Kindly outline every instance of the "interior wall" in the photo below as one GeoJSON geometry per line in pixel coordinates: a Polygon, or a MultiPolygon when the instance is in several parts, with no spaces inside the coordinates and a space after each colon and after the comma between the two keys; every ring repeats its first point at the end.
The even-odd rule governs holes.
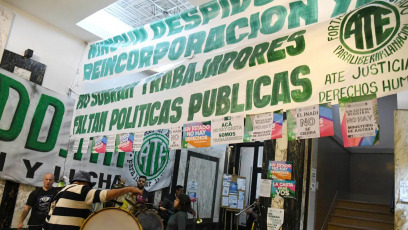
{"type": "Polygon", "coordinates": [[[336,141],[329,137],[325,137],[323,138],[319,138],[317,158],[317,181],[319,185],[316,195],[315,224],[315,229],[321,229],[334,198],[337,192],[344,193],[349,191],[349,171],[350,154],[340,145],[336,141]]]}
{"type": "Polygon", "coordinates": [[[86,46],[85,42],[25,12],[20,10],[1,0],[0,1],[0,6],[14,13],[14,18],[6,46],[6,49],[23,56],[26,49],[30,49],[34,51],[32,59],[47,65],[42,86],[62,94],[67,94],[79,67],[80,59],[86,46]]]}
{"type": "Polygon", "coordinates": [[[394,154],[357,154],[355,153],[351,155],[350,164],[350,178],[349,199],[377,203],[387,204],[387,205],[391,204],[394,182],[393,178],[394,176],[394,154]]]}

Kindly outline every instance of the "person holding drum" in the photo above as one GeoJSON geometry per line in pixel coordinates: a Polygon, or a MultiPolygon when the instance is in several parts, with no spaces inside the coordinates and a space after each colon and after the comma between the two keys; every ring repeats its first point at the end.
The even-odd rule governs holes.
{"type": "Polygon", "coordinates": [[[53,230],[57,229],[72,230],[78,230],[91,212],[92,204],[99,202],[104,202],[108,200],[112,200],[127,193],[142,194],[142,190],[136,187],[126,187],[119,189],[106,190],[92,189],[92,185],[89,172],[79,171],[74,176],[71,182],[72,184],[67,186],[60,191],[54,198],[48,215],[44,227],[45,230],[53,230]]]}
{"type": "Polygon", "coordinates": [[[174,204],[174,206],[176,211],[175,213],[171,215],[168,221],[166,230],[184,230],[186,229],[187,221],[187,213],[191,208],[191,201],[189,196],[185,194],[181,194],[175,199],[174,204]]]}

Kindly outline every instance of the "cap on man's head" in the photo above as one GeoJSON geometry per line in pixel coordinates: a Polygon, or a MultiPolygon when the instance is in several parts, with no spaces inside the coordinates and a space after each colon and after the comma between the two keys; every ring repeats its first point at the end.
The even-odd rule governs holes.
{"type": "Polygon", "coordinates": [[[83,171],[79,171],[77,172],[76,172],[72,180],[71,179],[71,183],[75,182],[76,181],[87,182],[91,187],[91,183],[90,174],[87,172],[83,171]]]}

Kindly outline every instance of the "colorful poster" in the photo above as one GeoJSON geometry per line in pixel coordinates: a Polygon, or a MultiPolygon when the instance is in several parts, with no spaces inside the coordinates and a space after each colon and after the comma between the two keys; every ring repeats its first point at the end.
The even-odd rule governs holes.
{"type": "Polygon", "coordinates": [[[291,198],[295,199],[295,191],[296,185],[295,181],[274,181],[273,179],[272,183],[271,196],[273,198],[278,195],[284,198],[291,198]]]}
{"type": "Polygon", "coordinates": [[[377,100],[375,94],[372,95],[350,98],[346,98],[339,100],[339,109],[341,121],[342,134],[344,147],[366,146],[371,145],[379,145],[379,121],[377,100]]]}
{"type": "Polygon", "coordinates": [[[210,147],[211,145],[211,121],[206,121],[208,122],[197,122],[193,123],[185,124],[183,130],[183,148],[191,148],[210,147]]]}
{"type": "Polygon", "coordinates": [[[268,173],[267,177],[269,178],[267,179],[280,180],[291,180],[292,168],[292,162],[290,161],[269,161],[268,173]]]}
{"type": "Polygon", "coordinates": [[[245,121],[245,125],[244,142],[262,141],[266,140],[270,140],[272,136],[272,129],[274,122],[273,121],[274,114],[272,113],[262,113],[264,114],[248,115],[247,114],[245,121]]]}
{"type": "Polygon", "coordinates": [[[182,127],[172,127],[170,130],[169,147],[171,150],[175,150],[183,148],[182,147],[182,127]]]}
{"type": "Polygon", "coordinates": [[[212,130],[211,133],[211,145],[215,145],[239,143],[243,142],[244,127],[244,117],[241,115],[237,116],[230,116],[212,120],[211,125],[212,130]]]}
{"type": "Polygon", "coordinates": [[[334,135],[333,115],[331,105],[330,103],[325,103],[327,104],[315,105],[296,109],[292,109],[287,111],[288,130],[288,138],[290,141],[294,140],[314,138],[334,135]]]}
{"type": "Polygon", "coordinates": [[[126,134],[121,134],[117,135],[116,142],[116,151],[119,152],[132,152],[133,148],[134,136],[132,133],[124,133],[126,134]]]}
{"type": "Polygon", "coordinates": [[[275,139],[282,138],[282,134],[283,118],[283,114],[282,110],[278,112],[275,112],[273,115],[273,121],[272,130],[271,139],[275,139]]]}
{"type": "Polygon", "coordinates": [[[107,137],[105,136],[96,136],[98,137],[94,137],[92,143],[92,153],[105,153],[106,151],[107,141],[107,137]]]}

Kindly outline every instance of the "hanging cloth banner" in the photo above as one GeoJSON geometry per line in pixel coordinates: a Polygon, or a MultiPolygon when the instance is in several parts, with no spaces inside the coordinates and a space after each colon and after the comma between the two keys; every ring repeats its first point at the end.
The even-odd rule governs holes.
{"type": "MultiPolygon", "coordinates": [[[[205,34],[212,37],[205,44],[209,46],[207,53],[193,53],[206,46],[199,43],[201,35],[190,39],[186,37],[177,40],[195,42],[194,48],[184,49],[180,45],[179,53],[190,51],[193,57],[164,73],[160,73],[141,80],[136,80],[113,84],[108,80],[97,82],[87,81],[85,85],[90,86],[78,96],[71,133],[76,138],[160,129],[166,129],[194,122],[203,122],[228,116],[266,113],[281,110],[285,111],[298,108],[327,103],[337,104],[339,99],[376,93],[377,98],[408,90],[408,45],[406,41],[408,36],[408,16],[405,5],[390,1],[377,1],[369,3],[349,12],[344,11],[356,7],[356,1],[327,1],[323,0],[293,1],[277,1],[253,1],[260,4],[269,2],[260,6],[254,6],[249,0],[242,4],[245,11],[234,10],[227,13],[220,21],[224,23],[205,34]],[[221,35],[225,31],[236,36],[235,39],[221,35]],[[240,17],[229,24],[225,21],[233,17],[240,17]],[[262,13],[257,14],[262,7],[267,7],[262,13]],[[260,23],[250,23],[246,20],[256,20],[260,23]],[[249,26],[260,26],[249,31],[249,26]],[[107,82],[103,87],[95,84],[107,82]],[[248,13],[250,17],[241,17],[248,13]],[[250,9],[256,9],[253,13],[250,9]]],[[[134,58],[130,61],[123,59],[127,54],[119,55],[110,58],[121,61],[111,70],[115,73],[127,68],[127,63],[133,64],[134,58]]],[[[103,60],[93,64],[94,71],[105,72],[104,68],[110,61],[103,62],[105,55],[101,53],[98,57],[90,58],[91,63],[98,58],[103,60]]],[[[155,63],[153,52],[143,51],[143,63],[155,63]]],[[[178,15],[167,20],[175,20],[173,25],[182,30],[193,27],[194,23],[184,26],[177,27],[178,15]]],[[[222,7],[212,11],[212,16],[218,17],[222,7]]],[[[215,19],[206,21],[205,26],[210,26],[215,19]]],[[[172,30],[172,35],[167,38],[177,37],[176,30],[172,30]]],[[[115,44],[116,52],[125,48],[115,44]]],[[[119,79],[127,80],[129,76],[123,76],[119,79]]],[[[219,4],[216,0],[207,4],[219,4]]],[[[154,42],[159,42],[162,38],[158,37],[154,42]]],[[[205,8],[199,8],[197,14],[205,8]]],[[[114,55],[110,51],[106,55],[114,55]]],[[[164,58],[156,61],[161,62],[164,58]]]]}
{"type": "Polygon", "coordinates": [[[370,145],[379,145],[379,120],[377,100],[375,94],[369,96],[349,98],[340,100],[339,109],[341,121],[342,134],[344,146],[345,147],[365,146],[370,145]]]}
{"type": "MultiPolygon", "coordinates": [[[[84,80],[96,80],[119,76],[159,67],[170,70],[167,66],[187,64],[191,58],[195,61],[208,59],[228,50],[238,51],[243,48],[250,47],[254,44],[260,44],[253,50],[248,48],[244,51],[247,57],[252,53],[249,67],[258,62],[265,62],[261,55],[267,51],[268,55],[268,62],[286,57],[284,49],[285,43],[296,42],[296,46],[300,45],[301,39],[296,38],[299,34],[288,37],[285,36],[305,28],[305,26],[327,21],[359,6],[368,1],[329,1],[323,0],[293,1],[280,0],[270,1],[248,0],[243,1],[219,0],[208,2],[202,5],[134,29],[105,40],[99,41],[88,45],[83,58],[83,67],[81,71],[84,80]],[[277,41],[270,43],[271,47],[267,47],[265,43],[280,37],[277,41]]],[[[239,69],[248,64],[238,58],[236,54],[231,53],[223,60],[228,63],[235,61],[235,65],[240,65],[239,69]]],[[[335,30],[338,22],[332,24],[322,37],[326,38],[328,31],[331,39],[338,35],[335,30]]],[[[298,55],[297,47],[293,46],[286,51],[289,56],[298,55]]]]}
{"type": "Polygon", "coordinates": [[[330,103],[327,104],[317,105],[300,108],[287,111],[288,127],[288,140],[297,140],[302,139],[315,138],[334,135],[333,114],[332,109],[330,103]]]}

